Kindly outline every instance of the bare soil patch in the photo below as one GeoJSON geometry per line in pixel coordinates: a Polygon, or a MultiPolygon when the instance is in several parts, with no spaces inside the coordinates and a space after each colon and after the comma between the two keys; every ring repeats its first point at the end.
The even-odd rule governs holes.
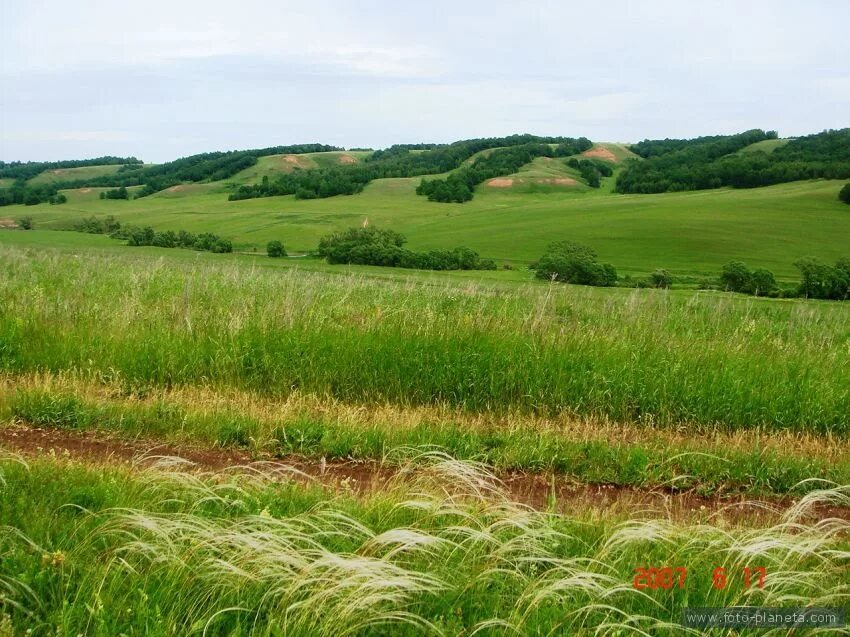
{"type": "Polygon", "coordinates": [[[618,161],[616,155],[608,149],[600,146],[598,146],[583,152],[582,155],[588,157],[601,159],[607,161],[616,162],[618,161]]]}
{"type": "MultiPolygon", "coordinates": [[[[27,457],[45,456],[93,464],[119,464],[143,467],[162,457],[180,458],[188,462],[187,469],[201,471],[265,471],[304,483],[314,483],[364,494],[380,492],[389,483],[402,477],[399,468],[371,460],[331,461],[294,456],[276,457],[269,455],[258,455],[235,449],[172,444],[151,440],[127,439],[110,436],[100,432],[81,432],[14,425],[0,428],[0,447],[27,457]]],[[[795,502],[789,498],[704,497],[692,492],[674,492],[663,489],[649,489],[577,483],[562,475],[513,471],[504,471],[497,474],[503,490],[512,500],[539,510],[552,509],[565,513],[594,510],[606,513],[619,513],[634,518],[698,519],[721,524],[765,524],[779,520],[783,511],[795,502]]],[[[839,518],[850,520],[850,507],[818,506],[810,511],[812,519],[839,518]]]]}

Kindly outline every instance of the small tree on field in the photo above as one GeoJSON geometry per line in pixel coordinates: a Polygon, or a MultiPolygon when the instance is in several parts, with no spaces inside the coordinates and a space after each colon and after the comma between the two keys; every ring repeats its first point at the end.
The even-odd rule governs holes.
{"type": "Polygon", "coordinates": [[[723,267],[720,279],[724,288],[729,291],[748,293],[752,288],[752,274],[748,267],[743,263],[739,261],[731,261],[723,267]]]}
{"type": "Polygon", "coordinates": [[[617,280],[617,274],[615,269],[611,264],[598,263],[596,252],[590,247],[571,241],[560,241],[552,244],[548,247],[547,251],[531,268],[539,279],[562,281],[568,283],[597,286],[610,286],[615,284],[617,280]]]}
{"type": "Polygon", "coordinates": [[[654,288],[670,288],[672,285],[672,277],[668,271],[664,269],[656,269],[650,276],[650,282],[654,288]]]}
{"type": "Polygon", "coordinates": [[[269,257],[274,258],[278,258],[287,256],[287,253],[281,241],[273,240],[268,243],[267,248],[267,253],[269,257]]]}
{"type": "Polygon", "coordinates": [[[839,193],[839,199],[846,204],[850,204],[850,182],[843,187],[839,193]]]}
{"type": "Polygon", "coordinates": [[[773,273],[769,270],[760,268],[754,270],[751,274],[751,287],[752,293],[756,296],[771,296],[777,291],[777,284],[773,273]]]}

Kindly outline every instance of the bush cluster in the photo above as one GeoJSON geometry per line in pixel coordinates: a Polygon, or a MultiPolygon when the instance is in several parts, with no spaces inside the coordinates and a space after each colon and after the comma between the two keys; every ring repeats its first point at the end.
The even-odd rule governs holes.
{"type": "Polygon", "coordinates": [[[771,271],[764,269],[750,270],[747,265],[739,261],[731,261],[723,267],[720,278],[721,285],[725,290],[758,296],[773,296],[777,295],[778,287],[774,276],[771,271]]]}
{"type": "Polygon", "coordinates": [[[571,158],[567,161],[567,165],[579,171],[582,177],[588,185],[593,188],[599,188],[601,184],[601,177],[609,177],[613,175],[613,169],[608,163],[600,160],[571,158]]]}
{"type": "Polygon", "coordinates": [[[283,244],[278,240],[272,240],[267,245],[267,253],[269,257],[274,258],[279,258],[287,256],[287,253],[285,249],[283,244]]]}
{"type": "Polygon", "coordinates": [[[850,204],[850,183],[847,183],[839,192],[839,200],[847,204],[850,204]]]}
{"type": "Polygon", "coordinates": [[[801,273],[801,281],[795,289],[780,290],[771,271],[764,269],[751,270],[741,261],[731,261],[723,267],[720,278],[722,289],[758,296],[781,296],[787,298],[799,297],[829,300],[847,300],[850,296],[850,258],[839,259],[833,266],[823,263],[812,257],[806,257],[793,263],[801,273]]]}
{"type": "Polygon", "coordinates": [[[202,233],[196,234],[183,230],[176,232],[171,230],[159,232],[150,227],[123,226],[115,217],[111,215],[102,220],[94,216],[80,221],[74,226],[74,230],[94,234],[108,234],[112,239],[126,240],[128,246],[150,246],[166,248],[185,248],[216,253],[231,253],[233,249],[231,241],[212,233],[202,233]]]}
{"type": "Polygon", "coordinates": [[[838,300],[847,300],[850,296],[850,258],[839,259],[833,267],[823,263],[812,257],[807,257],[799,260],[794,264],[801,273],[801,280],[799,288],[799,295],[808,298],[838,300]]]}
{"type": "Polygon", "coordinates": [[[536,262],[531,265],[532,270],[537,278],[583,285],[600,286],[614,286],[618,277],[615,267],[610,264],[598,262],[596,253],[592,248],[573,241],[560,241],[551,244],[544,255],[536,262]]]}
{"type": "Polygon", "coordinates": [[[118,232],[121,228],[121,224],[114,216],[110,215],[103,219],[98,218],[94,216],[82,219],[74,225],[74,231],[83,232],[93,234],[105,234],[112,235],[118,232]]]}
{"type": "Polygon", "coordinates": [[[453,250],[434,250],[426,252],[415,252],[403,247],[407,239],[397,232],[373,227],[355,228],[325,236],[320,240],[318,254],[332,264],[350,264],[373,265],[432,270],[496,270],[496,263],[489,259],[481,259],[477,252],[468,248],[460,247],[453,250]]]}
{"type": "Polygon", "coordinates": [[[101,199],[124,200],[129,200],[129,193],[126,187],[122,186],[121,187],[105,191],[101,191],[99,197],[101,199]]]}
{"type": "Polygon", "coordinates": [[[21,181],[17,181],[11,186],[0,190],[0,206],[4,206],[20,204],[29,205],[37,205],[42,203],[59,204],[67,203],[67,198],[64,194],[59,192],[56,185],[46,184],[28,185],[21,181]]]}

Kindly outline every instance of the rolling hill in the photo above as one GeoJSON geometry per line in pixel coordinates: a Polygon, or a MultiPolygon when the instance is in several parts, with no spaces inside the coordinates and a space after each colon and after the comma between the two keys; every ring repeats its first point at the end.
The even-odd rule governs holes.
{"type": "MultiPolygon", "coordinates": [[[[475,188],[475,199],[466,203],[435,203],[415,194],[422,177],[372,178],[357,195],[304,199],[289,195],[227,201],[237,187],[299,171],[340,173],[365,165],[370,151],[337,151],[266,154],[226,179],[175,183],[147,196],[127,201],[99,199],[106,186],[65,189],[68,202],[59,206],[45,204],[0,208],[6,226],[24,214],[31,216],[39,230],[67,230],[84,217],[115,215],[122,223],[174,231],[213,232],[232,240],[237,251],[263,251],[268,240],[279,239],[294,253],[313,251],[322,235],[367,223],[404,233],[412,249],[441,249],[464,245],[500,262],[522,266],[539,257],[551,240],[571,239],[588,244],[623,273],[641,275],[660,267],[692,280],[716,275],[722,265],[733,258],[774,271],[780,279],[795,280],[794,260],[811,255],[830,262],[846,255],[850,239],[850,208],[836,199],[843,181],[818,179],[792,182],[754,189],[723,189],[624,195],[613,192],[624,172],[643,164],[639,156],[624,144],[595,143],[575,157],[607,161],[614,169],[613,176],[602,178],[600,188],[590,188],[565,157],[537,156],[513,172],[489,179],[475,188]]],[[[683,152],[689,145],[715,143],[726,138],[644,142],[634,148],[648,155],[683,152]]],[[[731,151],[763,158],[770,150],[793,149],[794,144],[781,139],[764,139],[731,151]]],[[[455,169],[427,177],[452,175],[509,146],[492,145],[466,153],[455,169]]],[[[116,165],[69,167],[64,174],[88,171],[96,182],[119,170],[116,165]]],[[[425,165],[432,150],[397,148],[384,157],[408,156],[425,165]]],[[[32,179],[46,184],[58,176],[53,167],[32,179]]],[[[14,233],[0,232],[0,241],[16,241],[14,233]]],[[[143,193],[144,186],[130,186],[130,193],[143,193]]]]}

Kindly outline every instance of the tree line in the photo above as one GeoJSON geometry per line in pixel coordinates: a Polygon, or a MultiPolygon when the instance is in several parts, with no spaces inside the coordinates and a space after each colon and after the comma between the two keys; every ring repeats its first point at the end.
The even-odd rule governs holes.
{"type": "Polygon", "coordinates": [[[485,138],[464,140],[445,145],[411,144],[392,146],[384,150],[376,151],[360,164],[308,170],[297,169],[272,179],[264,178],[261,183],[241,186],[229,196],[230,200],[286,195],[294,195],[299,199],[321,198],[359,193],[373,179],[411,177],[448,172],[456,169],[478,152],[504,147],[517,147],[533,144],[581,145],[588,148],[593,144],[584,137],[581,141],[563,137],[540,137],[526,134],[497,138],[485,138]]]}
{"type": "Polygon", "coordinates": [[[80,160],[67,160],[48,162],[29,161],[25,162],[16,161],[8,162],[0,161],[0,178],[8,178],[25,181],[32,178],[45,171],[103,165],[141,165],[141,161],[134,157],[103,156],[96,158],[80,160]]]}
{"type": "Polygon", "coordinates": [[[482,259],[476,251],[463,247],[459,247],[452,250],[434,250],[423,252],[415,252],[403,247],[407,239],[401,234],[391,230],[366,227],[354,228],[324,236],[320,241],[317,253],[331,264],[348,264],[371,265],[430,270],[495,270],[497,265],[490,259],[482,259]]]}
{"type": "Polygon", "coordinates": [[[722,289],[757,296],[795,298],[799,297],[828,300],[850,300],[850,258],[839,259],[834,265],[824,263],[813,257],[804,257],[793,263],[800,273],[801,281],[795,288],[780,289],[772,272],[765,269],[750,270],[742,261],[731,261],[723,267],[720,278],[722,289]]]}
{"type": "Polygon", "coordinates": [[[839,179],[850,177],[850,128],[831,130],[794,139],[768,153],[761,151],[737,152],[754,143],[777,138],[776,132],[756,129],[736,135],[704,137],[687,140],[645,140],[630,147],[632,151],[644,158],[644,161],[628,161],[618,177],[615,190],[621,193],[655,193],[717,188],[726,186],[748,188],[813,178],[839,179]]]}
{"type": "Polygon", "coordinates": [[[6,188],[0,189],[0,206],[6,206],[19,204],[28,205],[37,205],[42,203],[59,204],[67,203],[67,196],[59,192],[56,184],[43,184],[27,185],[21,181],[17,181],[11,186],[6,188]]]}
{"type": "Polygon", "coordinates": [[[233,249],[232,242],[213,233],[208,232],[196,234],[184,230],[176,231],[156,231],[150,226],[140,227],[128,225],[122,225],[114,216],[110,215],[102,219],[93,216],[82,220],[73,226],[75,231],[93,234],[105,234],[114,239],[126,241],[128,246],[150,246],[166,248],[185,248],[216,253],[231,253],[233,249]]]}

